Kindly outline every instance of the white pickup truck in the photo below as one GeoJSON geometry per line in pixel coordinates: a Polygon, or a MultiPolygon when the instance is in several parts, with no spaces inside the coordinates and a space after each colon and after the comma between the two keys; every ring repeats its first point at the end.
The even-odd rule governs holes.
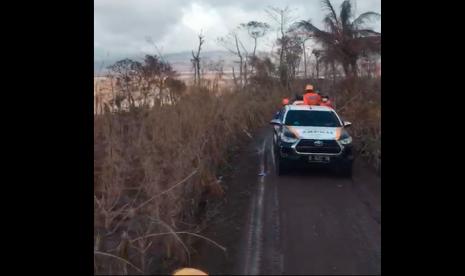
{"type": "Polygon", "coordinates": [[[309,164],[321,164],[331,166],[336,169],[344,176],[351,177],[352,173],[352,166],[354,157],[352,153],[352,138],[346,129],[352,124],[349,122],[343,122],[333,108],[322,106],[316,106],[296,104],[292,104],[284,106],[270,123],[274,126],[273,145],[275,152],[278,176],[287,173],[294,163],[299,162],[309,164]]]}

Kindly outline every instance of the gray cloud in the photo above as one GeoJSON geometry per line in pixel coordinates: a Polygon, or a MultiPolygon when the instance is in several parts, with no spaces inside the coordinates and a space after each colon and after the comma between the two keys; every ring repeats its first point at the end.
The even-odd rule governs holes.
{"type": "MultiPolygon", "coordinates": [[[[146,37],[150,36],[158,47],[165,53],[188,51],[196,47],[197,35],[201,28],[206,37],[205,50],[216,50],[222,48],[215,42],[217,37],[224,35],[240,23],[255,20],[271,22],[264,10],[270,6],[284,7],[288,6],[294,10],[295,19],[312,19],[313,23],[322,26],[321,22],[325,13],[321,8],[321,0],[262,0],[258,1],[238,0],[233,1],[229,0],[94,0],[94,55],[96,60],[102,59],[107,55],[112,56],[139,55],[145,52],[154,51],[154,47],[146,41],[146,37]]],[[[367,11],[381,12],[381,0],[357,0],[355,6],[357,14],[367,11]]],[[[275,37],[271,34],[262,45],[270,47],[275,37]]],[[[343,0],[332,0],[333,5],[338,9],[343,0]]],[[[380,30],[380,23],[376,23],[376,29],[380,30]]]]}

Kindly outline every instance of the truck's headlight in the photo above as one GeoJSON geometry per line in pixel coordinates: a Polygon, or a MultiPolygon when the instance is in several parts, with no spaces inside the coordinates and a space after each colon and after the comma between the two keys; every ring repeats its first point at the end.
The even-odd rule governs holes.
{"type": "Polygon", "coordinates": [[[343,145],[347,145],[352,143],[352,137],[350,136],[346,136],[348,137],[340,137],[342,138],[338,141],[343,145]]]}
{"type": "Polygon", "coordinates": [[[347,131],[343,130],[338,140],[342,145],[347,145],[352,143],[352,138],[347,131]]]}
{"type": "Polygon", "coordinates": [[[284,142],[289,143],[295,143],[298,139],[295,134],[291,132],[288,129],[284,129],[284,130],[281,136],[281,140],[284,142]]]}

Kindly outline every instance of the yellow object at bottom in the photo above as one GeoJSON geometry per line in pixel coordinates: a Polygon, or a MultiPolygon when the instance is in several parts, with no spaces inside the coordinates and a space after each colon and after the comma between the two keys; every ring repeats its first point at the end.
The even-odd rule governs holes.
{"type": "Polygon", "coordinates": [[[181,268],[183,269],[176,270],[173,274],[174,276],[179,275],[204,275],[208,276],[209,275],[200,270],[192,268],[181,268]]]}

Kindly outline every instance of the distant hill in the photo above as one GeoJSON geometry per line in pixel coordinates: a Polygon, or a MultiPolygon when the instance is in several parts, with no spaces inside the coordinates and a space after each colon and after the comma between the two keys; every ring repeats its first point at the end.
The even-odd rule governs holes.
{"type": "MultiPolygon", "coordinates": [[[[174,69],[180,73],[185,73],[190,72],[192,67],[191,60],[192,56],[191,52],[184,51],[186,52],[173,53],[164,55],[164,58],[172,65],[174,69]]],[[[226,51],[208,51],[201,53],[201,59],[208,63],[212,61],[215,62],[220,60],[224,60],[224,70],[227,71],[231,70],[230,68],[233,66],[236,59],[232,54],[226,51]]],[[[94,60],[94,75],[100,75],[104,72],[106,67],[116,62],[125,58],[129,58],[134,60],[141,61],[143,60],[144,54],[139,55],[130,57],[116,57],[98,60],[94,60]]]]}

